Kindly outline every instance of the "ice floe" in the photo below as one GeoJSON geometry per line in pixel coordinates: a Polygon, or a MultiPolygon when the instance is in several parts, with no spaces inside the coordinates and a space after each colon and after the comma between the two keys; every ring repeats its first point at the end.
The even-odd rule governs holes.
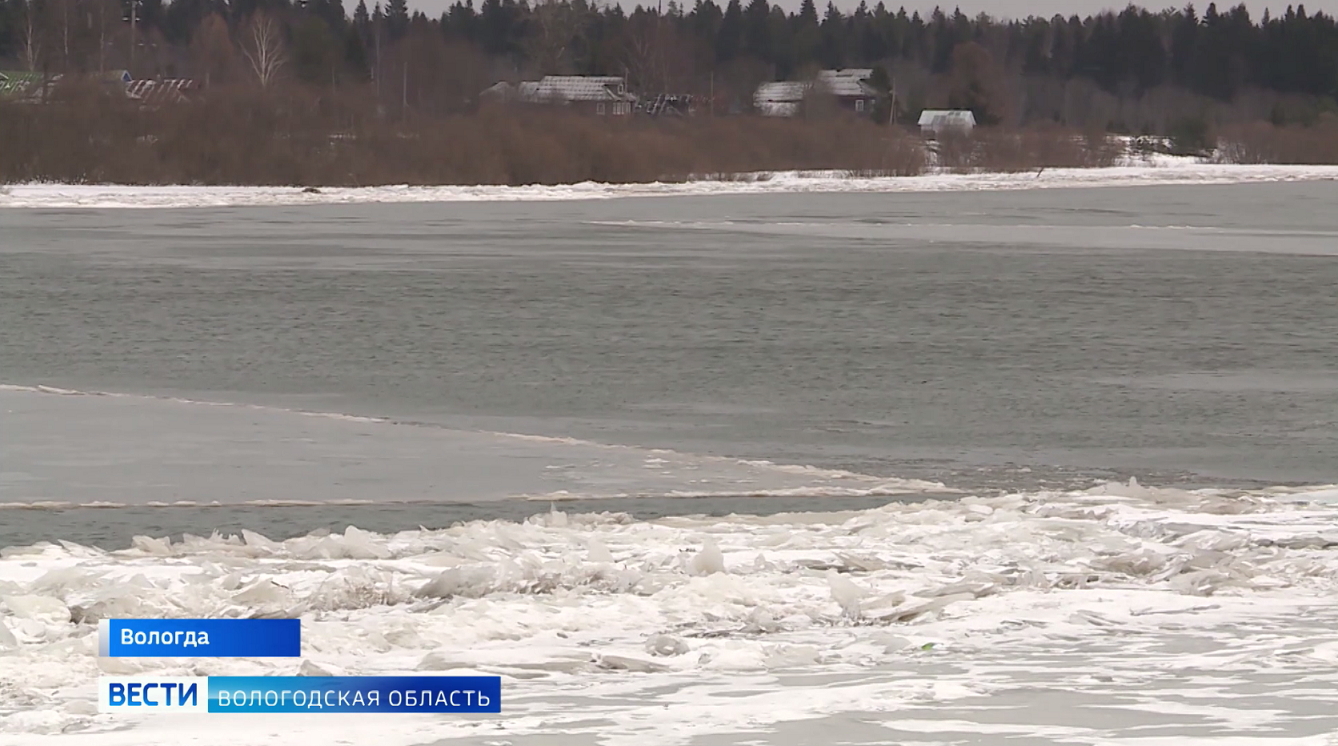
{"type": "Polygon", "coordinates": [[[0,551],[0,731],[6,744],[42,743],[58,732],[69,743],[110,744],[273,742],[275,729],[325,742],[370,739],[387,746],[487,737],[499,743],[537,743],[556,734],[586,743],[686,744],[711,734],[778,743],[814,742],[824,730],[845,743],[924,741],[986,743],[1009,734],[1029,734],[1035,743],[1195,742],[1310,736],[1338,728],[1331,706],[1338,613],[1338,507],[1319,501],[1334,489],[1282,488],[1254,492],[1162,489],[1129,482],[1076,491],[959,497],[851,512],[636,520],[620,513],[570,514],[551,509],[522,522],[485,521],[384,535],[356,529],[277,540],[252,530],[228,536],[140,537],[123,550],[105,551],[60,541],[0,551]],[[282,726],[237,716],[221,729],[193,716],[145,718],[126,731],[126,717],[95,714],[93,682],[99,674],[211,675],[322,673],[372,674],[402,672],[485,673],[503,676],[503,715],[489,719],[374,716],[285,716],[282,726]],[[303,661],[97,659],[96,621],[111,616],[220,617],[299,616],[305,621],[303,661]]]}

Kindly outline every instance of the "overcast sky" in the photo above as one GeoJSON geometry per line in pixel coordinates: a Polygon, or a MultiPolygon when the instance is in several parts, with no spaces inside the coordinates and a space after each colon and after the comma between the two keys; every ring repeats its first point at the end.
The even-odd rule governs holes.
{"type": "MultiPolygon", "coordinates": [[[[909,13],[918,10],[926,14],[939,4],[948,12],[955,6],[971,16],[984,11],[995,17],[1025,17],[1031,15],[1051,17],[1057,13],[1067,16],[1075,13],[1082,16],[1108,8],[1121,9],[1129,3],[1109,0],[963,0],[959,3],[909,0],[903,3],[898,0],[883,0],[890,9],[904,5],[909,13]]],[[[1266,7],[1276,14],[1284,11],[1288,4],[1285,0],[1251,0],[1245,3],[1256,21],[1266,7]]],[[[410,6],[436,17],[456,0],[409,0],[410,6]]],[[[1338,13],[1338,0],[1317,0],[1304,3],[1308,12],[1323,11],[1328,14],[1338,13]]],[[[1135,4],[1156,11],[1185,5],[1183,0],[1163,0],[1156,2],[1148,1],[1135,4]]],[[[659,0],[621,0],[620,4],[629,10],[639,4],[653,4],[659,0]]],[[[859,0],[836,0],[836,6],[849,11],[858,5],[859,0]]],[[[788,10],[796,10],[802,0],[779,0],[775,2],[788,10]]],[[[1240,4],[1231,0],[1219,1],[1219,10],[1240,4]]],[[[826,0],[815,0],[820,14],[827,4],[826,0]]],[[[1200,11],[1208,5],[1207,0],[1194,3],[1200,11]]],[[[690,8],[696,0],[678,0],[690,8]]],[[[872,8],[878,0],[866,0],[872,8]]],[[[481,0],[475,0],[475,7],[480,6],[481,0]]],[[[599,0],[602,5],[613,0],[599,0]]],[[[715,0],[722,5],[728,0],[715,0]]]]}

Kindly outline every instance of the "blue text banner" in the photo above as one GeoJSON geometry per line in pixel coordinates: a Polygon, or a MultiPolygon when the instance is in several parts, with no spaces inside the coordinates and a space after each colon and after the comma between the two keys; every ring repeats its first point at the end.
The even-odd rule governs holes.
{"type": "Polygon", "coordinates": [[[355,713],[500,713],[500,677],[407,676],[403,677],[261,677],[209,677],[208,712],[213,713],[287,713],[308,712],[355,713]]]}
{"type": "Polygon", "coordinates": [[[246,658],[301,657],[301,623],[299,619],[110,619],[101,621],[99,627],[99,654],[103,657],[229,657],[246,658]]]}

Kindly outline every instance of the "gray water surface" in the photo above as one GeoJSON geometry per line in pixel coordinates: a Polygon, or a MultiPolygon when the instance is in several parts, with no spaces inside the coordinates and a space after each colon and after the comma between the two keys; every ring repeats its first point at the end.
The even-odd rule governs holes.
{"type": "MultiPolygon", "coordinates": [[[[202,399],[388,417],[423,426],[538,434],[942,481],[970,489],[1005,489],[1130,477],[1153,483],[1249,485],[1338,482],[1338,182],[961,193],[674,197],[593,201],[148,210],[0,210],[0,382],[202,399]]],[[[6,443],[24,436],[5,427],[6,443]]]]}

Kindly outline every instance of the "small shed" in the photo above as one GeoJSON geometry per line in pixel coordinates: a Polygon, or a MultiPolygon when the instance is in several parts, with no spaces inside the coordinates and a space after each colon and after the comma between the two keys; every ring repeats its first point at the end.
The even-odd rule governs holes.
{"type": "Polygon", "coordinates": [[[970,134],[976,125],[974,114],[969,110],[923,110],[919,120],[919,125],[924,136],[934,138],[948,132],[956,132],[962,134],[970,134]]]}
{"type": "Polygon", "coordinates": [[[759,86],[754,93],[754,106],[758,112],[765,116],[790,117],[795,115],[811,87],[807,82],[782,81],[765,83],[759,86]]]}

